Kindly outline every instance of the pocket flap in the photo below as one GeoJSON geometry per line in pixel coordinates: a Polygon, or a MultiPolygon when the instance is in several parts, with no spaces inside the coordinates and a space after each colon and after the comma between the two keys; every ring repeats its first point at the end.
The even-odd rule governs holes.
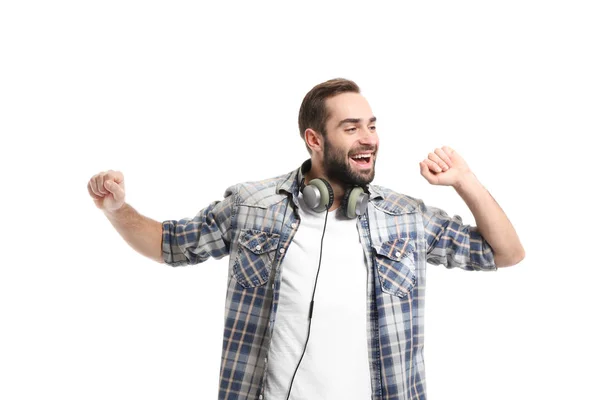
{"type": "Polygon", "coordinates": [[[376,253],[380,255],[390,259],[394,261],[400,261],[404,257],[411,256],[414,249],[412,245],[408,239],[402,238],[398,238],[391,241],[384,242],[379,247],[375,247],[376,253]]]}
{"type": "Polygon", "coordinates": [[[245,247],[252,252],[257,255],[269,252],[277,249],[279,241],[279,235],[275,234],[270,234],[266,232],[259,231],[253,230],[244,230],[241,234],[239,241],[241,245],[245,247]]]}

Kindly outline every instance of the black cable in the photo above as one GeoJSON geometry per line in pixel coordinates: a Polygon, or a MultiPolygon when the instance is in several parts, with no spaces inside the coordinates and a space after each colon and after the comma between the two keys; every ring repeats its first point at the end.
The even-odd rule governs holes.
{"type": "Polygon", "coordinates": [[[325,216],[324,226],[321,241],[319,260],[319,263],[314,285],[309,311],[309,321],[307,338],[304,347],[302,354],[294,372],[290,385],[286,400],[289,400],[294,380],[299,367],[305,353],[310,335],[310,330],[311,326],[314,303],[314,298],[316,290],[317,283],[320,270],[321,264],[323,245],[323,241],[327,222],[327,218],[329,213],[327,209],[325,216]]]}

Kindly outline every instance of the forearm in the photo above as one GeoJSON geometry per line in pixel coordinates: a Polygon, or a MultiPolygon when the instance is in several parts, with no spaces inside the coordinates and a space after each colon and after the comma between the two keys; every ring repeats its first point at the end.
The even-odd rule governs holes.
{"type": "Polygon", "coordinates": [[[477,179],[474,174],[469,173],[453,187],[468,206],[475,219],[478,231],[490,245],[494,252],[494,259],[497,267],[502,267],[516,264],[524,258],[525,254],[524,249],[514,228],[506,215],[491,195],[477,179]]]}
{"type": "Polygon", "coordinates": [[[139,253],[160,263],[164,262],[162,258],[162,224],[156,221],[139,214],[134,208],[125,203],[122,207],[115,211],[105,211],[104,213],[114,227],[128,244],[139,253]]]}

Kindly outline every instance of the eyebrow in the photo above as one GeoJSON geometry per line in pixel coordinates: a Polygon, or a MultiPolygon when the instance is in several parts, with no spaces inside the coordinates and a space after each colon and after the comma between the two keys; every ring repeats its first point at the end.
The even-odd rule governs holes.
{"type": "MultiPolygon", "coordinates": [[[[362,122],[362,119],[356,118],[347,118],[345,119],[340,121],[338,125],[338,127],[339,127],[346,123],[358,123],[362,122]]],[[[371,123],[376,121],[376,117],[371,117],[369,120],[370,124],[371,123]]]]}

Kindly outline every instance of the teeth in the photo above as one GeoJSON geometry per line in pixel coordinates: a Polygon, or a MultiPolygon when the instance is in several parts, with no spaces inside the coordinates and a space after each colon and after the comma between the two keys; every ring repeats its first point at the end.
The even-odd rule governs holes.
{"type": "Polygon", "coordinates": [[[352,158],[368,158],[372,155],[368,154],[360,154],[352,156],[352,158]]]}

